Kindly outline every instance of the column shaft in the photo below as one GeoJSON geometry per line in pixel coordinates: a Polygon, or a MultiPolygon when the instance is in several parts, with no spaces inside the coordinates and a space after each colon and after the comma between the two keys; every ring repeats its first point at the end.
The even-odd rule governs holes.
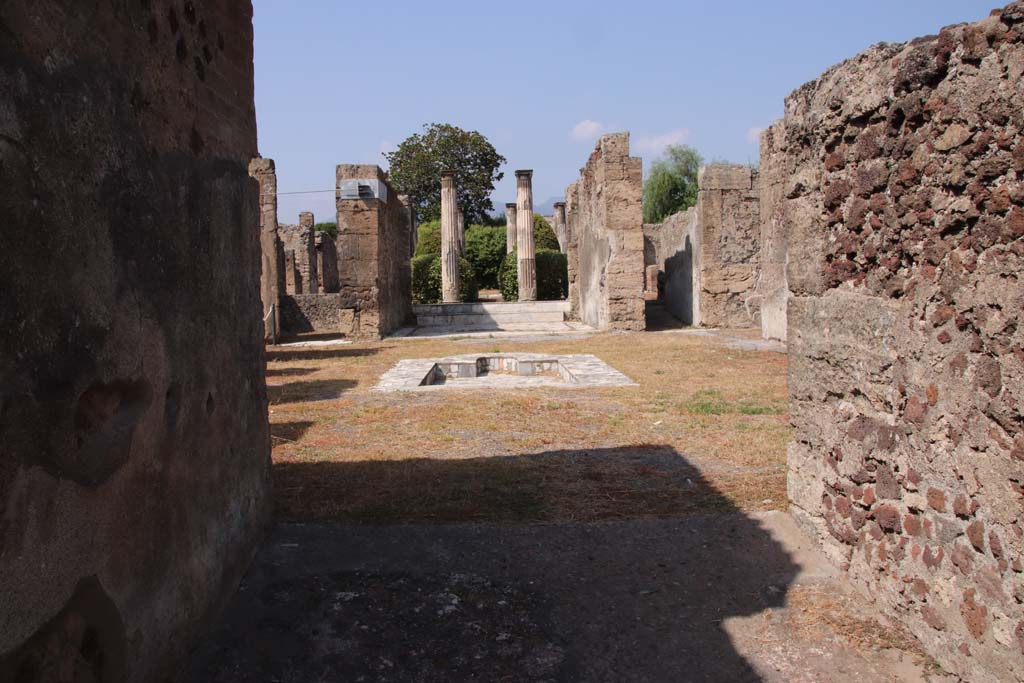
{"type": "Polygon", "coordinates": [[[506,247],[507,253],[511,253],[517,249],[517,205],[514,203],[508,203],[505,205],[506,211],[506,247]]]}
{"type": "Polygon", "coordinates": [[[533,223],[532,170],[520,170],[516,172],[517,186],[517,269],[520,301],[535,301],[537,297],[536,270],[533,223]]]}
{"type": "Polygon", "coordinates": [[[455,303],[459,301],[460,277],[459,269],[458,212],[456,202],[455,179],[453,174],[443,174],[441,180],[441,241],[442,263],[442,302],[447,303],[455,303]]]}

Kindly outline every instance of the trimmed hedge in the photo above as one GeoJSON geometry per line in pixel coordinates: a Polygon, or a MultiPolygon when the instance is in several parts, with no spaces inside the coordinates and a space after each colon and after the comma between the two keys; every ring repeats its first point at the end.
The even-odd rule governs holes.
{"type": "MultiPolygon", "coordinates": [[[[544,249],[536,251],[537,296],[538,300],[561,300],[568,297],[567,256],[556,250],[544,249]]],[[[505,301],[518,301],[518,286],[517,255],[514,250],[506,256],[499,273],[499,287],[505,301]]]]}
{"type": "MultiPolygon", "coordinates": [[[[414,256],[411,262],[412,268],[412,292],[414,304],[425,304],[440,303],[442,296],[442,268],[441,257],[430,254],[414,256]]],[[[460,261],[460,302],[472,302],[478,299],[478,286],[473,266],[463,257],[460,261]]]]}
{"type": "Polygon", "coordinates": [[[558,242],[556,234],[550,224],[540,214],[534,214],[534,247],[536,252],[543,250],[547,250],[560,251],[560,246],[558,242]]]}
{"type": "Polygon", "coordinates": [[[439,256],[441,252],[441,228],[439,219],[425,222],[419,225],[418,230],[418,236],[416,248],[414,252],[414,257],[426,255],[435,255],[439,256]]]}

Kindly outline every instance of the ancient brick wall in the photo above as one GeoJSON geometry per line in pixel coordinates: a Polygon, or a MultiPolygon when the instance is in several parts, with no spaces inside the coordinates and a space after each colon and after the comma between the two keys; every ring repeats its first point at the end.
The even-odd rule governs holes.
{"type": "Polygon", "coordinates": [[[629,156],[629,133],[602,135],[582,172],[581,178],[575,185],[575,197],[566,199],[573,217],[570,242],[575,244],[575,253],[568,259],[574,264],[576,286],[570,276],[571,291],[576,291],[580,320],[599,329],[643,330],[645,326],[644,281],[644,247],[642,213],[642,160],[629,156]]]}
{"type": "Polygon", "coordinates": [[[758,191],[758,173],[747,166],[717,164],[701,168],[698,181],[697,219],[700,233],[698,247],[695,251],[693,267],[697,292],[691,323],[704,326],[742,328],[760,325],[760,300],[756,292],[760,258],[760,203],[758,191]]]}
{"type": "Polygon", "coordinates": [[[756,290],[760,298],[760,307],[762,336],[767,339],[786,340],[786,315],[789,295],[786,274],[788,248],[785,225],[785,196],[795,193],[796,177],[790,165],[791,158],[787,153],[785,142],[785,128],[780,121],[762,132],[759,181],[760,211],[760,269],[756,290]]]}
{"type": "Polygon", "coordinates": [[[700,289],[695,266],[701,235],[696,206],[687,210],[671,215],[663,223],[645,225],[645,264],[659,269],[660,297],[667,310],[676,318],[686,324],[693,324],[698,317],[700,289]]]}
{"type": "Polygon", "coordinates": [[[569,318],[573,320],[580,320],[579,273],[579,229],[577,225],[579,216],[579,182],[568,185],[566,192],[566,243],[568,294],[570,306],[569,318]]]}
{"type": "Polygon", "coordinates": [[[295,272],[291,276],[288,286],[287,294],[314,294],[318,291],[319,281],[317,261],[316,234],[311,223],[312,213],[305,224],[279,224],[278,229],[278,235],[284,247],[285,252],[292,252],[295,272]]]}
{"type": "Polygon", "coordinates": [[[376,338],[385,336],[407,323],[412,316],[410,259],[411,255],[411,224],[409,207],[401,201],[387,182],[385,173],[376,165],[340,165],[336,168],[338,224],[337,247],[340,291],[344,307],[356,310],[358,323],[357,337],[376,338]],[[387,195],[385,199],[364,198],[343,200],[340,189],[344,181],[354,179],[372,180],[382,182],[387,195]]]}
{"type": "Polygon", "coordinates": [[[175,664],[232,594],[269,520],[269,445],[260,299],[259,187],[248,175],[248,163],[257,154],[253,86],[251,4],[246,1],[94,3],[12,0],[0,4],[0,242],[0,531],[0,680],[160,681],[173,679],[175,664]]]}
{"type": "Polygon", "coordinates": [[[325,293],[336,293],[339,288],[339,280],[336,245],[335,240],[326,232],[317,232],[315,238],[318,282],[320,290],[325,293]]]}
{"type": "Polygon", "coordinates": [[[975,682],[1024,680],[1024,522],[1024,147],[1024,3],[1016,3],[977,24],[955,26],[904,45],[879,45],[836,67],[788,97],[783,125],[791,178],[783,197],[788,246],[790,405],[796,432],[790,451],[790,496],[794,513],[819,532],[832,556],[849,575],[908,625],[945,668],[975,682]]]}
{"type": "Polygon", "coordinates": [[[287,295],[282,297],[281,304],[282,325],[287,332],[292,334],[311,333],[328,333],[352,335],[353,311],[344,307],[341,293],[319,293],[313,294],[287,295]]]}
{"type": "Polygon", "coordinates": [[[276,168],[273,160],[259,157],[252,160],[249,166],[249,173],[259,184],[259,210],[261,261],[260,289],[264,315],[264,335],[266,341],[275,341],[281,332],[280,307],[280,296],[282,292],[279,288],[280,269],[283,265],[278,259],[278,254],[282,247],[278,234],[277,211],[277,189],[276,168]],[[273,306],[273,315],[269,314],[273,306]]]}

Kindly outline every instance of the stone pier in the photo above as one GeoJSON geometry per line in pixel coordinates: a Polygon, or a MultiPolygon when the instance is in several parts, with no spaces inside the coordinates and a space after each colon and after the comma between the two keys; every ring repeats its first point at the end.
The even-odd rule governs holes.
{"type": "Polygon", "coordinates": [[[516,215],[518,256],[517,263],[519,294],[519,301],[535,301],[537,297],[534,239],[532,226],[533,220],[532,170],[516,170],[517,188],[517,211],[516,215]]]}
{"type": "Polygon", "coordinates": [[[299,223],[300,227],[307,228],[313,228],[315,224],[315,220],[313,212],[304,211],[299,213],[299,223]]]}
{"type": "Polygon", "coordinates": [[[517,205],[514,203],[506,203],[506,247],[507,253],[511,253],[517,249],[517,205]]]}
{"type": "Polygon", "coordinates": [[[444,172],[441,178],[441,211],[442,261],[442,302],[447,303],[454,303],[459,301],[459,284],[460,280],[459,269],[458,210],[456,203],[455,179],[453,173],[444,172]]]}
{"type": "Polygon", "coordinates": [[[259,212],[261,263],[260,289],[264,321],[264,337],[266,341],[275,342],[280,334],[280,265],[278,255],[281,245],[278,235],[277,214],[277,184],[275,163],[272,159],[256,158],[249,163],[249,175],[259,183],[259,212]]]}
{"type": "Polygon", "coordinates": [[[567,244],[566,227],[566,206],[565,202],[556,202],[554,205],[554,223],[553,227],[562,253],[566,253],[567,244]]]}

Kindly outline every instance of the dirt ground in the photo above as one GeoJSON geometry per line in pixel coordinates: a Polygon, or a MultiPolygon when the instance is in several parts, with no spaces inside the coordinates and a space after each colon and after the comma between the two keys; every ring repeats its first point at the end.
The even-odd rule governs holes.
{"type": "Polygon", "coordinates": [[[213,636],[197,651],[185,681],[946,681],[941,671],[919,651],[915,642],[854,596],[785,512],[785,446],[790,437],[786,407],[786,355],[764,349],[747,333],[666,332],[506,339],[397,340],[333,347],[276,347],[269,350],[268,379],[273,439],[273,474],[278,523],[213,636]],[[476,352],[592,353],[636,381],[638,386],[595,389],[448,390],[417,393],[374,392],[378,377],[401,358],[437,357],[476,352]]]}

